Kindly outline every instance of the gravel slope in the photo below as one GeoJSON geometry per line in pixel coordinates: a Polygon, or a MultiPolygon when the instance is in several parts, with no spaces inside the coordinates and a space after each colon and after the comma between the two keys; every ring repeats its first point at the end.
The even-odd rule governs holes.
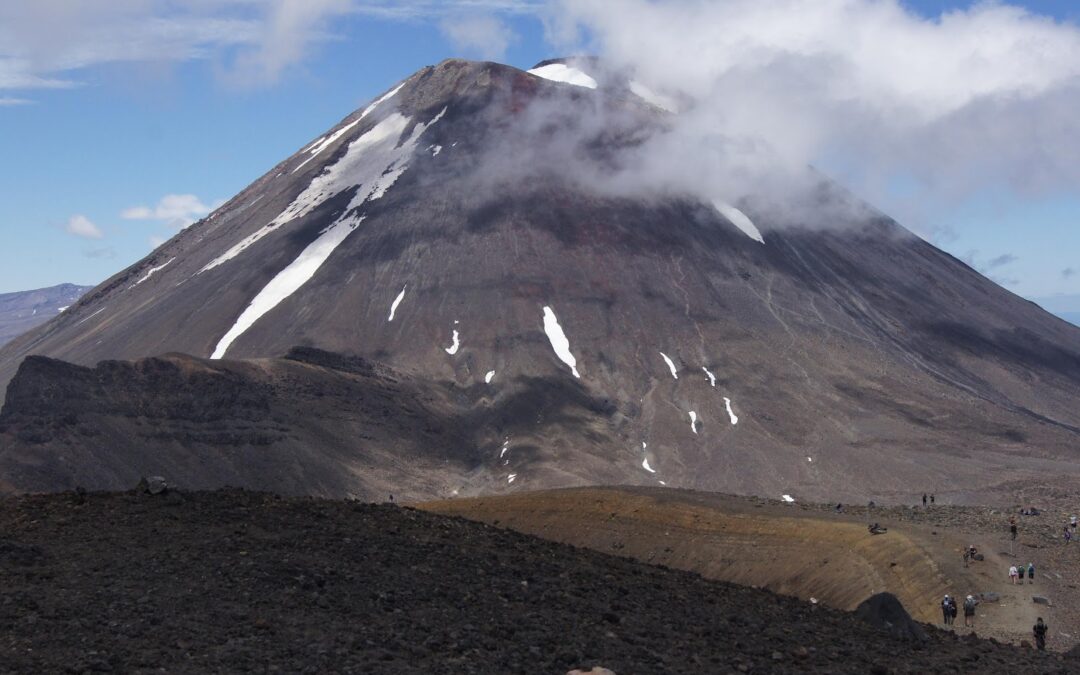
{"type": "Polygon", "coordinates": [[[933,631],[925,647],[897,641],[846,614],[765,592],[561,545],[479,524],[387,505],[281,498],[262,493],[225,491],[151,497],[129,493],[89,495],[83,504],[72,494],[10,498],[0,503],[0,671],[238,672],[243,671],[405,673],[562,673],[576,666],[602,665],[619,673],[718,672],[880,673],[897,672],[1067,672],[1079,663],[981,640],[956,637],[933,631]]]}

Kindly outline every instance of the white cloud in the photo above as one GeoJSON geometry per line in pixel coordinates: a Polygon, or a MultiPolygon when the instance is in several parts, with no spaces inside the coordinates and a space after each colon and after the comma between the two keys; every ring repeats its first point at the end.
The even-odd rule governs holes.
{"type": "Polygon", "coordinates": [[[124,210],[121,214],[122,218],[130,220],[140,220],[155,221],[173,227],[181,228],[187,226],[210,213],[213,207],[205,205],[197,196],[190,194],[167,194],[153,207],[141,206],[134,206],[124,210]]]}
{"type": "Polygon", "coordinates": [[[995,183],[1026,193],[1072,190],[1080,183],[1080,154],[1075,152],[1080,124],[1080,26],[1047,18],[1004,3],[986,2],[930,20],[908,10],[897,0],[728,0],[724,1],[558,0],[548,19],[549,40],[574,39],[559,46],[565,53],[598,52],[614,68],[632,68],[640,80],[662,93],[685,92],[698,103],[672,120],[674,131],[645,145],[639,154],[639,185],[682,186],[705,192],[719,189],[728,200],[749,196],[784,172],[797,173],[808,164],[816,165],[893,213],[959,199],[995,183]],[[912,186],[901,197],[889,194],[898,179],[912,186]]]}
{"type": "Polygon", "coordinates": [[[77,214],[70,217],[65,228],[67,232],[76,236],[93,239],[100,239],[104,237],[103,232],[91,221],[85,215],[77,214]]]}
{"type": "Polygon", "coordinates": [[[28,99],[9,97],[0,97],[0,107],[11,106],[18,106],[30,104],[34,102],[28,99]]]}
{"type": "Polygon", "coordinates": [[[457,50],[468,56],[477,56],[486,60],[497,60],[504,57],[510,45],[517,40],[518,36],[505,22],[492,15],[448,17],[440,22],[440,28],[457,50]]]}
{"type": "Polygon", "coordinates": [[[77,87],[85,76],[81,70],[104,64],[210,60],[218,66],[217,71],[229,84],[246,87],[269,85],[310,54],[313,45],[339,37],[333,30],[332,20],[351,14],[399,20],[435,20],[464,12],[489,12],[512,13],[538,11],[542,3],[534,0],[226,0],[26,0],[0,1],[0,91],[77,87]]]}

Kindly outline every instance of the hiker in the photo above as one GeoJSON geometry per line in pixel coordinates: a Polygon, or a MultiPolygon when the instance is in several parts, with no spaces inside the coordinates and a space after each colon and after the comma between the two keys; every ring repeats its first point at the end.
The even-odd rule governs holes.
{"type": "Polygon", "coordinates": [[[1078,518],[1077,515],[1072,515],[1070,518],[1070,527],[1075,531],[1077,527],[1078,522],[1078,518]]]}
{"type": "Polygon", "coordinates": [[[1064,529],[1064,535],[1065,543],[1067,544],[1070,542],[1072,538],[1072,534],[1068,526],[1067,525],[1064,529]]]}
{"type": "Polygon", "coordinates": [[[955,624],[955,620],[958,614],[958,608],[957,603],[955,598],[950,598],[950,625],[955,624]]]}
{"type": "Polygon", "coordinates": [[[969,567],[969,562],[971,557],[969,548],[965,548],[962,555],[963,559],[964,566],[965,568],[969,567]]]}
{"type": "Polygon", "coordinates": [[[1037,649],[1041,651],[1045,651],[1047,627],[1042,618],[1038,617],[1036,623],[1033,627],[1033,633],[1035,640],[1037,649]]]}
{"type": "Polygon", "coordinates": [[[836,513],[841,513],[843,512],[843,508],[842,503],[837,503],[835,509],[836,513]]]}
{"type": "Polygon", "coordinates": [[[932,493],[930,496],[930,503],[932,506],[935,502],[935,497],[932,493]]]}
{"type": "Polygon", "coordinates": [[[1016,566],[1012,565],[1009,569],[1009,575],[1014,586],[1017,582],[1018,574],[1018,570],[1016,566]]]}
{"type": "Polygon", "coordinates": [[[968,595],[964,602],[964,606],[965,626],[968,627],[974,628],[975,609],[978,603],[978,602],[972,595],[968,595]]]}
{"type": "Polygon", "coordinates": [[[922,501],[924,508],[927,504],[928,497],[926,493],[924,493],[922,497],[922,501]]]}
{"type": "Polygon", "coordinates": [[[942,601],[942,606],[943,620],[946,625],[952,625],[953,623],[955,600],[948,595],[945,595],[942,601]]]}
{"type": "Polygon", "coordinates": [[[1026,568],[1023,564],[1017,566],[1018,571],[1018,575],[1019,583],[1022,585],[1024,578],[1025,578],[1026,568]]]}
{"type": "Polygon", "coordinates": [[[1018,531],[1017,525],[1013,522],[1010,526],[1011,539],[1015,541],[1017,539],[1018,531]]]}
{"type": "Polygon", "coordinates": [[[1035,568],[1034,563],[1030,561],[1027,569],[1029,580],[1029,584],[1034,584],[1035,568]]]}

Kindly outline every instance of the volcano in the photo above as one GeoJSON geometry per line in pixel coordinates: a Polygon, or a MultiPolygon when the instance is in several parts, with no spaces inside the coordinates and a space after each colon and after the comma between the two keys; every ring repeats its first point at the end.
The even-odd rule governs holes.
{"type": "Polygon", "coordinates": [[[601,168],[616,163],[619,151],[663,130],[679,106],[633,81],[588,72],[592,62],[549,61],[528,72],[493,63],[452,60],[422,69],[286,159],[206,218],[91,291],[65,313],[0,349],[0,382],[9,383],[1,424],[0,472],[10,489],[120,488],[154,465],[170,467],[172,479],[202,488],[224,483],[305,493],[369,495],[391,488],[425,498],[596,483],[648,484],[821,500],[903,497],[930,489],[966,500],[992,485],[1080,473],[1080,330],[1024,301],[869,207],[846,211],[827,227],[772,222],[768,211],[687,194],[639,197],[601,192],[529,150],[564,146],[601,168]],[[392,385],[435,403],[409,407],[394,393],[380,414],[439,430],[439,443],[367,433],[353,409],[392,385]],[[184,409],[226,380],[235,392],[260,391],[272,400],[254,420],[247,396],[215,396],[214,415],[185,418],[184,409]],[[206,425],[265,424],[269,418],[278,429],[222,442],[206,425]],[[351,359],[379,364],[380,377],[357,382],[351,359]],[[617,129],[577,124],[597,110],[621,120],[617,129]],[[319,448],[332,448],[310,474],[300,465],[319,448]],[[320,357],[297,368],[294,348],[320,357]],[[161,424],[190,431],[154,435],[161,424]]]}

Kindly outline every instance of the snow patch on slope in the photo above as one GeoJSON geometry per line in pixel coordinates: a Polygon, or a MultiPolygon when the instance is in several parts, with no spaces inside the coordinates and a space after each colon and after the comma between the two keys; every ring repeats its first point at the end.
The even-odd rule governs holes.
{"type": "Polygon", "coordinates": [[[719,200],[714,200],[713,205],[718,211],[742,232],[752,239],[760,243],[765,244],[764,240],[759,230],[754,224],[749,217],[740,210],[731,205],[719,200]]]}
{"type": "Polygon", "coordinates": [[[725,404],[726,408],[728,414],[732,425],[737,425],[739,420],[739,419],[733,411],[731,404],[731,399],[727,397],[724,397],[725,404]]]}
{"type": "Polygon", "coordinates": [[[449,355],[454,355],[459,351],[460,345],[459,331],[455,329],[452,333],[452,342],[451,346],[444,349],[449,355]]]}
{"type": "Polygon", "coordinates": [[[793,503],[796,501],[790,496],[792,495],[784,494],[782,497],[783,501],[787,503],[793,503]]]}
{"type": "MultiPolygon", "coordinates": [[[[307,246],[296,259],[274,277],[254,298],[219,342],[210,358],[222,358],[232,343],[260,318],[308,282],[331,254],[367,216],[356,214],[364,204],[382,196],[404,170],[420,136],[446,112],[445,107],[429,124],[416,124],[409,139],[396,145],[408,121],[396,113],[350,144],[346,155],[326,172],[315,179],[298,201],[318,182],[325,178],[338,187],[332,195],[350,187],[359,187],[348,205],[336,221],[321,232],[319,237],[307,246]],[[387,131],[397,129],[397,134],[387,131]]],[[[314,206],[314,202],[305,202],[305,206],[293,210],[291,205],[277,218],[282,224],[307,212],[314,206]],[[290,212],[295,215],[284,218],[290,212]]]]}
{"type": "Polygon", "coordinates": [[[310,153],[310,156],[294,169],[291,173],[295,174],[305,165],[320,154],[347,132],[355,126],[383,102],[394,96],[406,83],[403,83],[378,99],[366,108],[357,119],[338,130],[327,136],[322,137],[305,151],[310,153]]]}
{"type": "Polygon", "coordinates": [[[407,283],[402,289],[393,302],[391,306],[388,318],[388,322],[392,322],[394,319],[396,311],[403,299],[407,288],[407,283]]]}
{"type": "Polygon", "coordinates": [[[380,198],[405,170],[420,135],[439,120],[445,112],[445,108],[427,124],[417,124],[408,140],[396,148],[397,142],[408,125],[409,119],[395,112],[350,143],[344,156],[313,179],[305,189],[272,221],[236,244],[202,268],[199,273],[205,272],[233,259],[263,238],[289,222],[305,216],[326,200],[348,189],[359,188],[342,217],[366,201],[380,198]]]}
{"type": "Polygon", "coordinates": [[[150,278],[152,275],[168,266],[172,262],[177,258],[174,257],[159,266],[150,268],[145,275],[128,288],[133,288],[141,284],[150,278]]]}
{"type": "Polygon", "coordinates": [[[712,387],[716,387],[716,376],[704,366],[702,368],[706,374],[709,380],[712,387]]]}
{"type": "Polygon", "coordinates": [[[667,356],[664,352],[659,352],[663,358],[667,365],[674,379],[678,379],[677,369],[674,363],[671,358],[667,356]]]}
{"type": "Polygon", "coordinates": [[[484,380],[486,384],[490,384],[495,376],[495,370],[489,370],[485,375],[484,380]]]}
{"type": "Polygon", "coordinates": [[[554,351],[559,359],[569,366],[575,378],[581,378],[576,368],[576,359],[570,350],[569,342],[553,310],[548,306],[544,306],[544,328],[554,351]]]}
{"type": "Polygon", "coordinates": [[[697,421],[697,413],[694,411],[690,411],[689,415],[691,422],[691,427],[694,434],[698,434],[697,427],[696,429],[697,421]]]}
{"type": "Polygon", "coordinates": [[[554,63],[529,70],[528,73],[549,80],[594,89],[598,86],[596,80],[591,77],[582,71],[576,68],[563,63],[554,63]]]}
{"type": "Polygon", "coordinates": [[[314,274],[336,248],[362,221],[364,217],[351,221],[338,221],[325,230],[318,238],[306,247],[296,259],[274,277],[254,298],[229,330],[220,340],[210,358],[219,359],[223,357],[233,342],[246,331],[260,318],[275,307],[305,284],[314,274]]]}

